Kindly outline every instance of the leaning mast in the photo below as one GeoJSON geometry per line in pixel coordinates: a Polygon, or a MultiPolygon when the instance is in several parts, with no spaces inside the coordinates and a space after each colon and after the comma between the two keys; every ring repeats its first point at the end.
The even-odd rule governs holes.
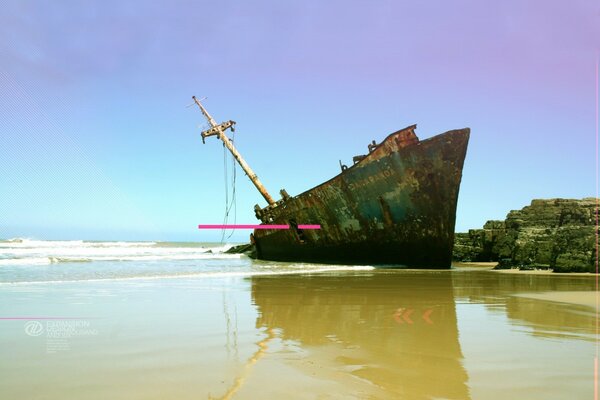
{"type": "Polygon", "coordinates": [[[192,96],[193,100],[197,104],[201,111],[208,121],[211,127],[201,133],[203,143],[205,143],[205,138],[216,135],[221,140],[231,153],[235,159],[258,190],[270,206],[276,203],[260,181],[255,173],[245,161],[234,146],[232,141],[226,136],[225,131],[228,129],[235,130],[235,121],[230,120],[217,125],[216,122],[196,97],[192,96]]]}

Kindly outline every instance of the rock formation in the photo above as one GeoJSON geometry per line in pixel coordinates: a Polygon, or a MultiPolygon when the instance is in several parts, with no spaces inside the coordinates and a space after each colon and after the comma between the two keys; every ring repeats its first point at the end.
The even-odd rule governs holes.
{"type": "Polygon", "coordinates": [[[557,272],[595,272],[596,244],[596,210],[597,204],[595,198],[585,198],[581,200],[567,199],[555,199],[533,200],[530,206],[509,212],[505,221],[488,221],[482,229],[473,229],[466,233],[455,234],[454,259],[458,261],[499,261],[498,268],[519,268],[523,269],[542,268],[549,268],[557,272]]]}
{"type": "Polygon", "coordinates": [[[230,254],[244,254],[252,258],[256,258],[256,249],[254,245],[254,244],[249,243],[247,244],[243,244],[231,247],[226,251],[223,253],[230,254]]]}

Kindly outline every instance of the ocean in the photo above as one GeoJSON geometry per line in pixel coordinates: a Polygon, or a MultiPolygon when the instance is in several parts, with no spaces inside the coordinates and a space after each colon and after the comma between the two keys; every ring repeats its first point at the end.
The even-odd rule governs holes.
{"type": "Polygon", "coordinates": [[[189,277],[214,277],[266,275],[336,271],[361,271],[374,269],[370,266],[340,266],[300,263],[279,263],[252,260],[239,254],[228,254],[224,253],[235,244],[182,242],[136,242],[114,241],[84,241],[80,240],[56,241],[14,238],[0,241],[0,284],[56,283],[60,282],[138,279],[163,279],[189,277]]]}

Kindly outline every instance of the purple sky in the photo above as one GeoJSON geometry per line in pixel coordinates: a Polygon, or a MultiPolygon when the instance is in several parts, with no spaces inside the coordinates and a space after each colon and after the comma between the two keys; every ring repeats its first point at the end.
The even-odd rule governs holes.
{"type": "MultiPolygon", "coordinates": [[[[220,145],[211,139],[203,147],[197,127],[204,123],[196,109],[186,108],[192,95],[209,97],[206,105],[217,120],[238,120],[238,148],[273,194],[283,187],[294,195],[338,173],[338,159],[349,163],[353,155],[365,153],[367,143],[415,122],[422,138],[467,125],[472,129],[457,217],[457,230],[480,226],[488,219],[504,217],[509,210],[525,206],[534,198],[594,196],[595,192],[595,68],[600,36],[600,7],[596,1],[515,1],[263,2],[5,2],[0,13],[0,131],[2,135],[0,188],[0,237],[25,236],[52,238],[206,240],[216,238],[196,231],[196,224],[223,222],[223,153],[220,145]]],[[[255,223],[251,207],[263,201],[240,173],[237,223],[255,223]]],[[[234,236],[244,241],[248,232],[234,236]]]]}

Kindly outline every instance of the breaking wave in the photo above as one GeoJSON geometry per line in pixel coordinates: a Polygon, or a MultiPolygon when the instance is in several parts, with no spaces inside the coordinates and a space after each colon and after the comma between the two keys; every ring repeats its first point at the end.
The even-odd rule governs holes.
{"type": "Polygon", "coordinates": [[[7,240],[0,241],[0,266],[39,265],[44,265],[64,263],[85,263],[99,261],[154,261],[239,258],[238,254],[225,254],[223,253],[233,245],[218,245],[202,243],[148,242],[100,242],[76,240],[68,241],[51,241],[20,238],[15,238],[7,240]]]}
{"type": "Polygon", "coordinates": [[[274,275],[331,273],[345,271],[368,271],[374,268],[369,266],[314,264],[308,263],[289,263],[252,260],[243,255],[225,253],[232,245],[207,243],[147,242],[95,242],[78,240],[70,241],[49,241],[19,238],[0,241],[0,286],[13,285],[76,282],[92,282],[146,280],[187,278],[232,278],[274,275]]]}
{"type": "Polygon", "coordinates": [[[89,247],[132,247],[153,246],[157,244],[157,242],[125,242],[121,241],[115,242],[101,242],[77,240],[62,241],[42,240],[38,240],[26,238],[14,238],[0,241],[0,248],[6,247],[13,248],[25,248],[48,247],[78,247],[82,246],[89,247]]]}

